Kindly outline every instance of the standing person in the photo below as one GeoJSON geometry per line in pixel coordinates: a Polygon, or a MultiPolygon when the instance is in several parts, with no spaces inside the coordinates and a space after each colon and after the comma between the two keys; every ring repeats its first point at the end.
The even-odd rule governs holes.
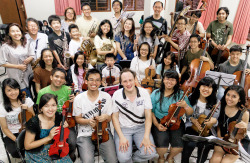
{"type": "Polygon", "coordinates": [[[71,40],[69,44],[69,51],[71,55],[71,58],[74,59],[74,56],[76,52],[80,51],[80,48],[83,41],[83,37],[80,36],[80,34],[78,26],[75,24],[71,24],[68,29],[69,29],[69,33],[71,37],[71,40]]]}
{"type": "Polygon", "coordinates": [[[189,31],[190,34],[193,34],[198,33],[199,36],[203,38],[204,36],[205,38],[205,31],[203,26],[201,22],[198,21],[198,20],[201,16],[201,12],[199,11],[195,11],[197,12],[193,12],[191,15],[190,19],[189,19],[186,27],[187,31],[189,31]]]}
{"type": "MultiPolygon", "coordinates": [[[[101,84],[102,79],[101,74],[97,69],[90,69],[86,75],[85,81],[88,86],[88,90],[80,94],[75,98],[74,105],[73,116],[75,116],[76,121],[79,125],[78,130],[77,143],[79,151],[81,162],[94,163],[94,155],[95,147],[91,139],[92,131],[93,133],[93,128],[97,125],[96,120],[103,123],[109,123],[111,119],[112,109],[112,100],[109,94],[105,92],[97,90],[101,84]],[[99,102],[101,102],[101,116],[99,116],[99,102]]],[[[112,134],[110,131],[109,126],[107,129],[109,136],[108,141],[101,143],[99,149],[102,157],[105,162],[112,163],[116,163],[117,159],[115,151],[115,147],[112,134]]]]}
{"type": "MultiPolygon", "coordinates": [[[[21,113],[22,110],[26,110],[30,112],[34,115],[33,106],[34,102],[29,98],[26,98],[24,104],[21,103],[22,99],[22,93],[20,89],[20,86],[16,80],[11,78],[6,78],[2,83],[2,93],[3,101],[0,105],[0,123],[1,129],[4,133],[3,142],[6,146],[6,150],[10,153],[13,158],[18,158],[20,157],[17,151],[15,143],[16,139],[19,134],[19,130],[21,129],[22,125],[19,121],[18,117],[19,113],[21,113]]],[[[20,152],[23,153],[24,151],[20,152]]]]}
{"type": "MultiPolygon", "coordinates": [[[[243,104],[244,106],[246,102],[244,89],[240,86],[236,85],[232,85],[227,88],[221,101],[221,108],[220,115],[218,119],[219,125],[218,123],[217,132],[217,136],[220,138],[224,138],[225,135],[228,134],[228,127],[231,122],[236,121],[241,113],[242,107],[243,104]]],[[[239,157],[239,155],[235,155],[231,154],[225,152],[221,146],[215,146],[214,148],[214,152],[211,159],[210,160],[211,163],[218,162],[234,163],[239,157]]],[[[248,127],[249,116],[249,112],[245,111],[240,122],[235,125],[235,127],[244,132],[245,131],[246,133],[246,131],[248,127]]],[[[242,139],[247,135],[245,134],[244,137],[239,136],[241,137],[236,136],[235,139],[237,140],[242,139]]]]}
{"type": "Polygon", "coordinates": [[[52,70],[57,67],[57,63],[55,58],[52,52],[49,48],[46,48],[41,51],[41,58],[39,62],[40,67],[36,67],[34,70],[34,77],[33,81],[35,82],[36,91],[37,93],[43,88],[51,84],[51,80],[50,78],[52,70]]]}
{"type": "Polygon", "coordinates": [[[47,20],[43,20],[43,28],[42,26],[43,33],[45,33],[47,35],[51,34],[52,32],[53,34],[53,31],[51,27],[50,28],[47,20]]]}
{"type": "Polygon", "coordinates": [[[71,7],[69,7],[65,9],[64,16],[66,18],[62,19],[61,24],[61,31],[64,31],[69,33],[69,25],[74,24],[76,20],[76,14],[75,10],[71,7]]]}
{"type": "MultiPolygon", "coordinates": [[[[26,123],[26,130],[24,144],[25,150],[25,160],[27,163],[40,162],[69,163],[73,163],[70,159],[69,155],[68,155],[57,160],[52,160],[52,159],[49,155],[48,149],[49,151],[51,144],[52,146],[51,141],[54,137],[55,135],[59,134],[59,127],[62,120],[62,114],[58,113],[57,110],[57,101],[56,96],[52,94],[46,93],[41,98],[41,100],[39,104],[39,108],[40,114],[37,115],[31,119],[26,123]]],[[[68,124],[66,121],[63,126],[64,128],[68,128],[68,124]]]]}
{"type": "Polygon", "coordinates": [[[149,20],[147,21],[145,21],[141,29],[141,32],[138,40],[138,44],[139,46],[144,42],[148,42],[150,46],[150,53],[153,57],[155,59],[157,53],[157,49],[159,44],[159,40],[158,38],[155,34],[154,30],[153,29],[153,23],[149,20]]]}
{"type": "Polygon", "coordinates": [[[48,46],[48,36],[46,34],[38,32],[39,26],[38,21],[36,19],[32,18],[28,18],[27,20],[26,18],[26,28],[28,31],[28,32],[25,36],[27,40],[27,43],[30,44],[30,47],[33,51],[35,55],[35,57],[33,61],[35,61],[39,58],[41,57],[41,53],[42,49],[47,48],[48,46]]]}
{"type": "Polygon", "coordinates": [[[122,60],[132,60],[134,57],[134,51],[136,50],[137,42],[135,32],[135,27],[134,20],[131,18],[127,18],[129,19],[126,19],[123,26],[122,31],[118,33],[115,37],[116,45],[118,53],[117,54],[117,63],[119,63],[121,59],[122,60]]]}
{"type": "Polygon", "coordinates": [[[151,95],[151,99],[153,107],[152,112],[153,113],[152,118],[153,116],[152,134],[154,138],[157,152],[159,155],[158,163],[164,163],[165,161],[164,155],[168,150],[169,142],[171,145],[170,152],[166,159],[170,163],[174,163],[174,157],[178,154],[182,152],[183,148],[183,142],[182,137],[184,133],[185,129],[184,123],[182,119],[180,126],[177,130],[172,130],[166,126],[163,126],[160,122],[161,119],[169,114],[169,106],[172,104],[177,103],[177,106],[185,108],[185,114],[190,115],[194,112],[191,106],[187,97],[185,97],[183,101],[179,101],[182,97],[184,93],[179,89],[179,77],[178,73],[174,70],[168,69],[164,74],[161,85],[160,89],[155,90],[151,95]]]}
{"type": "MultiPolygon", "coordinates": [[[[209,77],[204,77],[204,78],[200,80],[196,88],[189,98],[190,102],[190,103],[194,109],[194,114],[187,118],[187,122],[185,124],[186,129],[185,134],[194,135],[198,136],[199,134],[200,133],[194,131],[191,127],[192,127],[193,123],[192,124],[193,119],[198,119],[201,114],[208,116],[210,113],[212,108],[216,105],[217,101],[216,96],[217,90],[217,86],[213,79],[209,77]]],[[[184,141],[184,147],[182,153],[182,163],[188,163],[191,155],[193,151],[196,146],[198,147],[197,157],[197,163],[204,163],[206,160],[211,147],[210,145],[204,145],[204,142],[198,143],[190,141],[184,141]]],[[[212,126],[215,127],[219,124],[217,120],[219,116],[220,111],[220,107],[219,107],[211,118],[210,120],[204,123],[208,126],[212,126]]],[[[208,135],[212,135],[211,129],[208,135]]]]}
{"type": "Polygon", "coordinates": [[[124,163],[140,162],[148,160],[156,156],[156,152],[153,138],[150,132],[151,127],[152,123],[152,115],[151,108],[152,110],[152,105],[149,94],[145,89],[135,86],[135,73],[129,69],[124,69],[121,73],[120,77],[120,81],[123,86],[123,88],[115,92],[113,96],[113,101],[114,107],[112,117],[113,124],[115,129],[114,137],[115,141],[116,151],[119,162],[124,163]],[[133,142],[134,142],[138,150],[132,155],[133,142]]]}
{"type": "Polygon", "coordinates": [[[98,24],[99,26],[99,22],[98,19],[92,16],[91,15],[91,8],[89,3],[82,3],[81,7],[83,15],[84,16],[82,16],[76,20],[76,24],[79,28],[79,30],[84,39],[89,39],[93,40],[96,35],[98,24]],[[91,29],[92,28],[95,27],[93,30],[92,32],[91,29]]]}
{"type": "Polygon", "coordinates": [[[20,25],[13,23],[12,23],[7,26],[6,33],[5,42],[2,46],[0,50],[0,66],[5,67],[6,67],[8,77],[16,79],[19,84],[21,88],[21,91],[25,91],[28,97],[31,97],[29,87],[29,77],[32,73],[31,63],[34,58],[34,53],[27,42],[26,37],[25,39],[24,33],[20,25]]]}

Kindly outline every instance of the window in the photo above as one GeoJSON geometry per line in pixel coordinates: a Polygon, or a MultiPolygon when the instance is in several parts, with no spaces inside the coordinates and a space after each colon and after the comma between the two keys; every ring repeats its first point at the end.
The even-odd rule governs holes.
{"type": "Polygon", "coordinates": [[[111,11],[111,3],[110,1],[112,0],[81,0],[81,4],[85,2],[89,3],[91,7],[91,11],[97,11],[95,12],[102,11],[111,11]]]}
{"type": "Polygon", "coordinates": [[[134,11],[133,10],[137,11],[144,10],[144,0],[123,0],[123,8],[125,8],[128,4],[127,11],[132,11],[130,10],[134,11]]]}

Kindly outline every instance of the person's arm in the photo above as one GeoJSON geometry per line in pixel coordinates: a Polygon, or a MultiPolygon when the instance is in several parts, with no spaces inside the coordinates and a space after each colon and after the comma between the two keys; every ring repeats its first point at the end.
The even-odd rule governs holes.
{"type": "Polygon", "coordinates": [[[181,76],[186,72],[187,68],[187,66],[183,66],[181,73],[181,76]]]}
{"type": "Polygon", "coordinates": [[[64,68],[64,67],[60,60],[58,53],[57,54],[56,50],[51,51],[53,52],[55,58],[60,66],[64,68]]]}
{"type": "Polygon", "coordinates": [[[158,45],[157,44],[154,48],[153,58],[154,60],[157,54],[158,45]]]}
{"type": "Polygon", "coordinates": [[[172,39],[172,38],[166,35],[165,38],[165,40],[171,44],[176,50],[180,50],[179,46],[177,46],[179,45],[175,43],[172,39]]]}
{"type": "Polygon", "coordinates": [[[37,94],[41,89],[41,85],[39,83],[35,83],[36,89],[37,94]]]}
{"type": "Polygon", "coordinates": [[[25,71],[27,69],[27,65],[23,64],[17,64],[19,65],[15,64],[6,63],[6,64],[1,65],[2,67],[11,68],[20,69],[21,71],[25,71]]]}
{"type": "Polygon", "coordinates": [[[119,84],[120,83],[119,78],[118,76],[113,83],[113,85],[119,84]]]}
{"type": "Polygon", "coordinates": [[[31,63],[34,58],[32,57],[34,56],[31,56],[27,58],[22,62],[27,65],[27,64],[31,63]]]}
{"type": "Polygon", "coordinates": [[[7,122],[5,117],[0,117],[0,125],[3,132],[7,137],[14,141],[16,140],[16,137],[8,128],[7,122]]]}
{"type": "Polygon", "coordinates": [[[204,61],[207,61],[209,64],[212,71],[214,68],[214,63],[212,62],[213,61],[208,58],[209,57],[202,56],[199,58],[204,61]]]}
{"type": "Polygon", "coordinates": [[[126,60],[127,59],[125,55],[120,47],[120,42],[117,41],[116,44],[117,50],[120,55],[123,59],[124,60],[126,60]]]}

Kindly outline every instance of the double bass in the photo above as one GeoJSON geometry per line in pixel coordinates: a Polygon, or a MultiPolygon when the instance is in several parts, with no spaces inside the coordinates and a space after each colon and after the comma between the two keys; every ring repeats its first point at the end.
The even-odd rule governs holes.
{"type": "Polygon", "coordinates": [[[115,80],[115,77],[111,75],[111,69],[112,69],[110,65],[109,68],[109,75],[110,76],[106,77],[106,82],[108,86],[112,86],[115,80]]]}
{"type": "Polygon", "coordinates": [[[151,69],[149,68],[152,64],[153,58],[152,60],[152,56],[150,56],[150,65],[149,67],[145,69],[145,77],[141,82],[142,87],[144,87],[144,88],[149,90],[150,93],[152,93],[153,89],[155,83],[153,78],[156,74],[156,73],[155,69],[151,69]]]}
{"type": "Polygon", "coordinates": [[[64,157],[68,155],[69,151],[69,144],[67,142],[68,137],[70,132],[68,128],[64,128],[63,126],[66,119],[67,106],[65,105],[63,105],[62,109],[62,120],[61,125],[58,130],[59,130],[59,132],[58,134],[54,136],[53,141],[54,141],[52,145],[50,146],[49,151],[48,153],[52,160],[56,160],[64,157]]]}
{"type": "MultiPolygon", "coordinates": [[[[64,103],[64,107],[65,105],[67,109],[66,116],[66,120],[69,126],[68,128],[70,128],[75,127],[76,123],[75,120],[72,115],[73,111],[73,102],[71,102],[68,100],[64,103]]],[[[74,83],[72,83],[71,95],[74,94],[74,83]]]]}

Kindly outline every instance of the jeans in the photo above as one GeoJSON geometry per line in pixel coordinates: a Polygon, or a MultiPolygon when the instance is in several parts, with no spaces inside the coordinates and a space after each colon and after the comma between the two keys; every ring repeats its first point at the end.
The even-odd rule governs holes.
{"type": "MultiPolygon", "coordinates": [[[[91,136],[87,137],[84,137],[82,136],[77,138],[77,144],[79,151],[81,162],[86,163],[95,163],[94,156],[95,147],[91,139],[91,136]]],[[[105,162],[106,163],[117,163],[117,157],[115,152],[115,146],[111,132],[109,132],[109,140],[106,142],[100,144],[100,150],[99,148],[100,154],[105,162]]]]}
{"type": "Polygon", "coordinates": [[[76,132],[74,127],[68,129],[70,130],[68,141],[69,147],[69,154],[70,156],[74,155],[76,147],[76,139],[77,137],[76,132]]]}
{"type": "MultiPolygon", "coordinates": [[[[142,141],[144,137],[145,130],[145,126],[143,125],[139,125],[141,126],[137,126],[130,128],[121,128],[123,135],[125,136],[129,143],[128,151],[124,152],[119,151],[119,137],[115,130],[115,132],[114,136],[116,149],[117,156],[120,163],[127,163],[140,162],[149,160],[155,157],[156,155],[156,149],[153,147],[152,146],[153,151],[151,151],[151,154],[147,153],[145,153],[144,148],[144,146],[140,147],[142,141]],[[138,150],[132,156],[133,146],[133,140],[138,150]]],[[[153,145],[154,143],[154,141],[152,136],[150,133],[150,140],[153,145]]]]}

